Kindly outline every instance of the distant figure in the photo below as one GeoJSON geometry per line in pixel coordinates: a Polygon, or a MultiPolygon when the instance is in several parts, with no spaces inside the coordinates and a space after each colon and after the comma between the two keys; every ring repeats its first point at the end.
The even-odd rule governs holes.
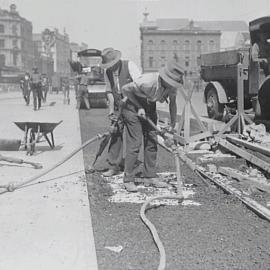
{"type": "Polygon", "coordinates": [[[24,76],[25,77],[21,79],[20,84],[20,88],[22,89],[22,93],[27,106],[29,105],[30,101],[31,86],[30,81],[30,75],[27,71],[24,76]]]}
{"type": "Polygon", "coordinates": [[[84,101],[85,105],[88,110],[90,109],[90,106],[88,98],[88,88],[87,90],[88,82],[88,78],[86,73],[82,73],[80,76],[80,80],[79,84],[76,98],[77,100],[77,104],[76,109],[80,109],[82,101],[84,101]]]}
{"type": "Polygon", "coordinates": [[[39,110],[41,106],[42,93],[41,84],[41,76],[39,72],[38,73],[38,68],[34,67],[33,69],[33,73],[31,79],[31,83],[33,95],[33,100],[34,110],[39,110]]]}
{"type": "Polygon", "coordinates": [[[63,81],[62,88],[64,96],[64,104],[68,104],[69,106],[70,102],[70,91],[69,80],[68,78],[64,78],[63,81]]]}
{"type": "Polygon", "coordinates": [[[49,90],[49,81],[46,75],[47,74],[42,74],[42,79],[41,83],[42,93],[43,102],[45,103],[46,102],[47,94],[49,90]]]}

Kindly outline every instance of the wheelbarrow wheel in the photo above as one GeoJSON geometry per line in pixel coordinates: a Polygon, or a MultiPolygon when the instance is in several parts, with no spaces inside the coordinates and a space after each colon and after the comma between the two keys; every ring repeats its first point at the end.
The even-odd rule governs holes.
{"type": "Polygon", "coordinates": [[[27,138],[27,154],[32,155],[33,155],[34,151],[35,151],[35,134],[33,130],[32,129],[31,127],[28,131],[27,138]]]}

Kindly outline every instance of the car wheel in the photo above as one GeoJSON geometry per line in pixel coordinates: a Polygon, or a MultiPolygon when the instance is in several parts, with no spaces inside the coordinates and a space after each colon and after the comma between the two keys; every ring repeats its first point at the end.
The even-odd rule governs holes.
{"type": "Polygon", "coordinates": [[[212,119],[221,120],[223,116],[224,109],[224,105],[219,102],[218,96],[216,90],[213,88],[212,88],[208,91],[207,95],[206,100],[208,117],[212,119]]]}

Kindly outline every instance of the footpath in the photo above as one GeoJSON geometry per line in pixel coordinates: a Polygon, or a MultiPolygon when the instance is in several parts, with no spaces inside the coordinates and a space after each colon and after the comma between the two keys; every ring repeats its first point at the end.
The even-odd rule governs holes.
{"type": "MultiPolygon", "coordinates": [[[[97,263],[95,245],[92,229],[91,218],[82,152],[79,152],[65,164],[29,185],[15,191],[0,195],[0,252],[1,256],[0,269],[7,270],[21,269],[34,270],[62,269],[69,270],[97,270],[97,263]]],[[[22,148],[18,151],[0,151],[0,154],[17,158],[21,158],[28,161],[42,163],[43,169],[35,169],[26,164],[13,164],[0,161],[0,185],[23,182],[33,176],[41,173],[65,157],[81,144],[81,138],[78,113],[75,108],[75,97],[71,92],[71,105],[63,105],[63,95],[50,94],[46,103],[39,111],[33,111],[32,100],[30,106],[25,106],[20,92],[0,94],[0,139],[23,139],[25,133],[12,122],[19,121],[57,122],[64,120],[54,131],[55,148],[51,150],[44,137],[36,146],[36,151],[33,156],[27,156],[26,151],[22,148]]]]}

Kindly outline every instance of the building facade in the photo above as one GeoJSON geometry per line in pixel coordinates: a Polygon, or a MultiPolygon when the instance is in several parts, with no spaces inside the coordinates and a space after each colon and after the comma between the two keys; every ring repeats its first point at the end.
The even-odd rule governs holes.
{"type": "Polygon", "coordinates": [[[174,59],[185,69],[186,76],[194,79],[199,77],[199,72],[198,59],[202,53],[206,53],[218,51],[220,50],[220,40],[221,32],[217,30],[206,30],[194,25],[194,22],[187,19],[159,19],[155,21],[149,21],[147,17],[149,13],[145,13],[145,18],[140,28],[141,36],[141,63],[144,72],[154,72],[166,64],[167,60],[174,59]]]}
{"type": "Polygon", "coordinates": [[[12,71],[17,72],[22,71],[20,72],[29,71],[33,67],[34,57],[34,50],[32,36],[32,23],[24,18],[20,16],[16,9],[16,5],[12,4],[9,11],[0,9],[0,65],[3,69],[12,71]]]}

